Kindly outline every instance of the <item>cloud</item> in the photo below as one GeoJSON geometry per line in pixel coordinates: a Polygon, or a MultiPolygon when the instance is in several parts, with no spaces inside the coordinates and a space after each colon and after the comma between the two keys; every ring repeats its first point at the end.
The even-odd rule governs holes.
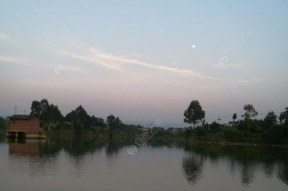
{"type": "Polygon", "coordinates": [[[6,34],[0,32],[0,43],[1,41],[4,42],[15,43],[15,40],[10,36],[6,34]]]}
{"type": "Polygon", "coordinates": [[[237,63],[227,62],[218,62],[218,63],[213,65],[213,67],[224,69],[237,68],[243,68],[245,66],[249,65],[248,63],[244,62],[237,63]]]}
{"type": "Polygon", "coordinates": [[[217,78],[206,76],[204,75],[199,72],[193,70],[167,66],[158,64],[154,64],[142,61],[142,60],[131,58],[115,55],[110,53],[106,53],[102,51],[95,50],[94,48],[90,48],[89,50],[82,52],[73,53],[68,51],[64,51],[63,54],[72,58],[75,58],[83,61],[92,63],[103,66],[104,67],[108,69],[115,70],[120,72],[124,72],[125,70],[125,66],[129,65],[140,66],[146,68],[152,69],[153,70],[167,72],[179,75],[188,76],[193,76],[193,77],[209,79],[214,80],[222,80],[217,78]]]}
{"type": "Polygon", "coordinates": [[[64,72],[68,72],[79,73],[77,74],[81,73],[84,73],[85,71],[84,69],[78,66],[73,66],[65,64],[58,64],[54,66],[54,72],[57,74],[62,74],[64,72]]]}
{"type": "Polygon", "coordinates": [[[33,65],[29,64],[26,63],[30,63],[32,61],[26,58],[16,56],[6,55],[0,55],[0,62],[11,63],[21,65],[30,67],[33,65]]]}

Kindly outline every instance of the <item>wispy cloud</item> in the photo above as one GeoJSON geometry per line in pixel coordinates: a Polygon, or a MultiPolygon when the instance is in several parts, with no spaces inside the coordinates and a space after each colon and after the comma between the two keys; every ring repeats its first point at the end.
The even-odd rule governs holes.
{"type": "Polygon", "coordinates": [[[249,64],[243,62],[239,63],[223,62],[218,62],[218,63],[213,65],[213,67],[218,68],[224,69],[237,68],[241,68],[249,64]]]}
{"type": "Polygon", "coordinates": [[[130,65],[139,66],[150,69],[160,71],[172,73],[179,75],[190,76],[194,77],[201,78],[216,80],[220,80],[220,79],[203,75],[199,72],[195,71],[191,69],[186,69],[174,67],[158,64],[154,64],[150,63],[137,59],[120,56],[109,53],[103,52],[104,51],[99,51],[93,48],[90,48],[89,50],[82,52],[75,53],[67,51],[63,52],[63,54],[72,58],[75,58],[84,61],[100,65],[108,69],[114,70],[122,72],[126,71],[124,66],[130,65]]]}
{"type": "Polygon", "coordinates": [[[1,41],[4,42],[15,43],[16,42],[10,35],[2,33],[1,31],[0,34],[0,43],[1,41]]]}
{"type": "Polygon", "coordinates": [[[9,63],[20,65],[31,67],[32,66],[31,62],[32,61],[27,58],[15,56],[7,55],[0,55],[0,62],[9,63]],[[31,64],[26,64],[29,63],[31,64]]]}

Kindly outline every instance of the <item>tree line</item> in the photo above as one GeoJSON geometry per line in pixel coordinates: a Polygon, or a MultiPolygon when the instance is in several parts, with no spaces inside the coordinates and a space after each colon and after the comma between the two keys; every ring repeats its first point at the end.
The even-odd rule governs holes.
{"type": "Polygon", "coordinates": [[[43,99],[40,101],[33,101],[31,105],[31,111],[30,115],[39,117],[41,122],[43,126],[57,127],[58,126],[64,122],[72,126],[76,129],[81,129],[97,127],[106,127],[108,126],[114,128],[123,125],[122,121],[117,117],[111,114],[112,115],[107,116],[106,121],[102,118],[89,115],[82,105],[80,105],[74,110],[70,112],[65,116],[63,116],[57,105],[49,104],[48,100],[47,99],[43,99]]]}
{"type": "MultiPolygon", "coordinates": [[[[97,138],[106,138],[112,139],[116,137],[129,138],[133,139],[141,137],[144,131],[148,131],[147,138],[150,142],[162,141],[167,142],[174,140],[181,140],[189,142],[197,141],[212,142],[246,142],[257,143],[284,144],[288,144],[288,107],[278,116],[272,111],[268,112],[264,119],[256,119],[258,113],[252,104],[247,104],[243,106],[243,113],[238,117],[237,113],[231,114],[231,121],[226,124],[221,124],[216,121],[208,124],[205,120],[205,112],[198,100],[192,100],[184,112],[184,122],[190,125],[185,128],[174,128],[152,127],[146,128],[140,125],[132,125],[124,124],[120,118],[111,114],[104,119],[93,115],[89,115],[85,109],[80,105],[64,116],[56,105],[49,103],[47,99],[43,99],[39,101],[36,100],[31,102],[31,111],[30,115],[35,116],[40,118],[40,127],[49,133],[63,135],[79,137],[83,134],[91,136],[97,136],[97,138]]],[[[0,137],[4,135],[8,125],[8,120],[4,118],[0,118],[0,137]]]]}
{"type": "Polygon", "coordinates": [[[64,116],[59,109],[57,105],[50,104],[47,99],[43,99],[40,101],[32,101],[31,107],[31,111],[30,115],[35,116],[40,118],[40,126],[47,131],[66,130],[73,130],[73,134],[77,135],[81,135],[82,132],[96,132],[109,133],[109,137],[115,134],[118,129],[124,129],[130,126],[124,124],[120,119],[120,118],[115,116],[111,114],[104,120],[103,118],[94,116],[94,115],[90,116],[84,108],[80,105],[70,112],[64,116]],[[104,131],[108,129],[110,131],[104,131]]]}
{"type": "Polygon", "coordinates": [[[236,141],[241,142],[278,143],[288,143],[288,107],[286,107],[284,111],[278,116],[272,111],[268,112],[264,119],[255,119],[258,113],[252,104],[248,104],[244,105],[243,109],[244,111],[239,120],[237,120],[237,113],[234,113],[231,117],[232,121],[224,125],[219,123],[215,121],[210,124],[205,122],[205,112],[202,108],[198,100],[193,100],[185,111],[184,114],[184,122],[190,124],[190,128],[187,128],[185,132],[186,138],[187,140],[200,139],[206,141],[236,141]]]}
{"type": "Polygon", "coordinates": [[[78,137],[84,134],[90,136],[95,137],[102,139],[118,139],[133,139],[142,138],[143,132],[147,133],[147,140],[142,140],[143,143],[150,140],[150,142],[155,141],[168,142],[173,139],[177,139],[183,137],[184,129],[180,128],[171,128],[165,129],[162,127],[156,127],[156,125],[153,125],[148,128],[146,128],[140,125],[136,125],[126,124],[122,122],[120,118],[111,114],[104,119],[103,118],[94,116],[95,115],[90,116],[84,108],[80,105],[75,109],[70,112],[65,116],[63,116],[57,105],[50,104],[47,99],[43,99],[40,101],[32,101],[31,107],[31,111],[30,115],[35,116],[40,118],[40,127],[44,129],[47,132],[56,133],[63,137],[63,135],[68,136],[73,136],[78,137]]]}

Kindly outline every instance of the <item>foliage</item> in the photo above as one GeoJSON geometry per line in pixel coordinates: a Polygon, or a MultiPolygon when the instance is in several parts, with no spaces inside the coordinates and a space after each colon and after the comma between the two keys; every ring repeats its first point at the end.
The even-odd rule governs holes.
{"type": "Polygon", "coordinates": [[[276,127],[278,123],[277,119],[277,115],[272,111],[270,111],[266,116],[264,119],[264,123],[263,125],[266,130],[269,129],[276,127]]]}
{"type": "Polygon", "coordinates": [[[193,126],[195,127],[197,123],[201,120],[205,118],[205,111],[203,111],[201,106],[198,100],[192,100],[188,108],[185,110],[184,115],[184,122],[187,123],[195,125],[193,126]]]}
{"type": "Polygon", "coordinates": [[[233,121],[234,123],[237,118],[237,114],[235,112],[232,117],[233,121]]]}
{"type": "Polygon", "coordinates": [[[30,115],[34,115],[35,116],[40,117],[40,120],[46,123],[52,122],[54,123],[62,121],[63,117],[63,116],[58,108],[58,106],[51,104],[50,105],[47,99],[43,99],[39,102],[40,101],[33,101],[31,105],[31,111],[30,115]]]}
{"type": "Polygon", "coordinates": [[[280,123],[284,125],[284,127],[285,125],[287,129],[288,127],[288,107],[286,107],[284,112],[281,113],[279,117],[280,123]]]}
{"type": "Polygon", "coordinates": [[[0,129],[7,129],[8,127],[8,123],[9,123],[8,119],[1,117],[0,118],[0,129]]]}
{"type": "Polygon", "coordinates": [[[9,124],[9,120],[5,118],[1,117],[0,118],[0,137],[3,137],[5,134],[9,124]]]}
{"type": "Polygon", "coordinates": [[[221,131],[220,130],[221,125],[215,121],[211,123],[213,124],[210,125],[210,131],[214,133],[221,131]]]}
{"type": "Polygon", "coordinates": [[[288,107],[279,115],[280,124],[278,123],[277,116],[273,111],[268,112],[264,119],[257,120],[255,117],[258,113],[255,109],[253,105],[247,104],[242,108],[246,111],[243,115],[243,119],[236,121],[237,115],[235,112],[232,116],[233,121],[228,123],[231,125],[221,125],[215,121],[210,124],[203,123],[202,126],[197,126],[199,127],[193,129],[189,128],[186,129],[184,134],[186,141],[196,141],[219,142],[223,141],[234,142],[263,143],[288,144],[288,107]]]}
{"type": "Polygon", "coordinates": [[[244,119],[247,120],[251,120],[249,119],[253,118],[258,115],[258,112],[257,112],[252,104],[248,104],[243,106],[245,107],[243,108],[245,111],[245,113],[243,115],[244,119]]]}
{"type": "Polygon", "coordinates": [[[40,117],[40,115],[42,111],[41,105],[39,101],[33,101],[31,105],[31,111],[30,115],[36,116],[40,117]]]}
{"type": "Polygon", "coordinates": [[[66,118],[66,120],[72,123],[72,127],[76,129],[82,129],[87,128],[89,127],[91,122],[90,121],[90,117],[84,108],[80,105],[74,110],[67,114],[65,118],[66,118]]]}
{"type": "MultiPolygon", "coordinates": [[[[153,140],[165,142],[173,140],[184,139],[187,141],[196,141],[198,140],[212,142],[220,142],[224,141],[233,142],[241,142],[279,144],[288,144],[288,107],[286,107],[284,111],[280,113],[279,117],[272,111],[268,112],[264,119],[259,120],[255,118],[258,113],[252,104],[248,104],[243,107],[244,111],[243,118],[237,121],[237,115],[235,112],[232,116],[232,122],[229,122],[229,125],[221,125],[215,121],[209,124],[204,121],[205,114],[198,100],[193,100],[185,111],[184,114],[184,122],[193,125],[194,128],[158,128],[148,128],[148,131],[153,134],[153,140]]],[[[31,115],[39,116],[42,124],[50,126],[46,130],[50,131],[51,124],[57,125],[51,129],[54,131],[54,135],[58,133],[68,135],[73,135],[79,138],[83,133],[91,137],[97,137],[97,139],[112,140],[117,140],[125,138],[133,139],[134,138],[141,137],[144,127],[124,124],[119,118],[112,115],[107,116],[106,121],[101,118],[89,115],[85,109],[81,105],[63,117],[57,105],[49,104],[48,99],[43,99],[40,101],[33,101],[31,105],[31,115]]],[[[7,120],[0,118],[0,130],[8,126],[7,120]]]]}
{"type": "Polygon", "coordinates": [[[239,130],[233,127],[227,126],[223,128],[221,132],[222,136],[223,136],[224,140],[231,141],[241,141],[241,134],[239,130]]]}
{"type": "Polygon", "coordinates": [[[106,122],[108,126],[108,127],[113,129],[114,128],[120,127],[123,123],[122,122],[119,118],[120,117],[116,117],[113,115],[109,115],[106,120],[106,122]]]}
{"type": "Polygon", "coordinates": [[[90,119],[91,123],[91,127],[93,128],[102,127],[106,127],[106,123],[105,123],[104,119],[100,118],[101,117],[96,117],[93,115],[90,119]]]}

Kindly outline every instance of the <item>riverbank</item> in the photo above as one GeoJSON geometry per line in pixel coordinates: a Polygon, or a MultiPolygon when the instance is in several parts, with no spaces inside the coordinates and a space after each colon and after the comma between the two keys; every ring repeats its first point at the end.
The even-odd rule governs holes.
{"type": "Polygon", "coordinates": [[[186,142],[187,145],[205,145],[214,146],[212,145],[219,146],[239,146],[256,147],[272,147],[283,148],[287,148],[288,150],[288,144],[275,144],[261,143],[243,142],[235,142],[223,141],[219,142],[215,141],[205,141],[195,140],[191,140],[186,142]]]}
{"type": "Polygon", "coordinates": [[[91,140],[95,140],[103,142],[108,142],[112,140],[115,142],[128,142],[138,144],[146,143],[156,145],[196,145],[208,145],[231,146],[245,146],[254,147],[252,146],[261,147],[275,147],[288,148],[288,144],[283,144],[267,143],[260,139],[259,136],[242,139],[239,139],[242,141],[232,141],[226,140],[218,134],[219,135],[202,136],[198,137],[196,136],[186,139],[184,135],[180,136],[176,136],[172,134],[165,133],[164,131],[157,133],[152,136],[143,137],[142,131],[138,131],[130,132],[132,131],[119,130],[112,132],[109,131],[109,129],[101,129],[96,131],[88,130],[77,131],[67,130],[55,130],[47,132],[47,134],[50,140],[66,140],[76,139],[91,140]]]}

